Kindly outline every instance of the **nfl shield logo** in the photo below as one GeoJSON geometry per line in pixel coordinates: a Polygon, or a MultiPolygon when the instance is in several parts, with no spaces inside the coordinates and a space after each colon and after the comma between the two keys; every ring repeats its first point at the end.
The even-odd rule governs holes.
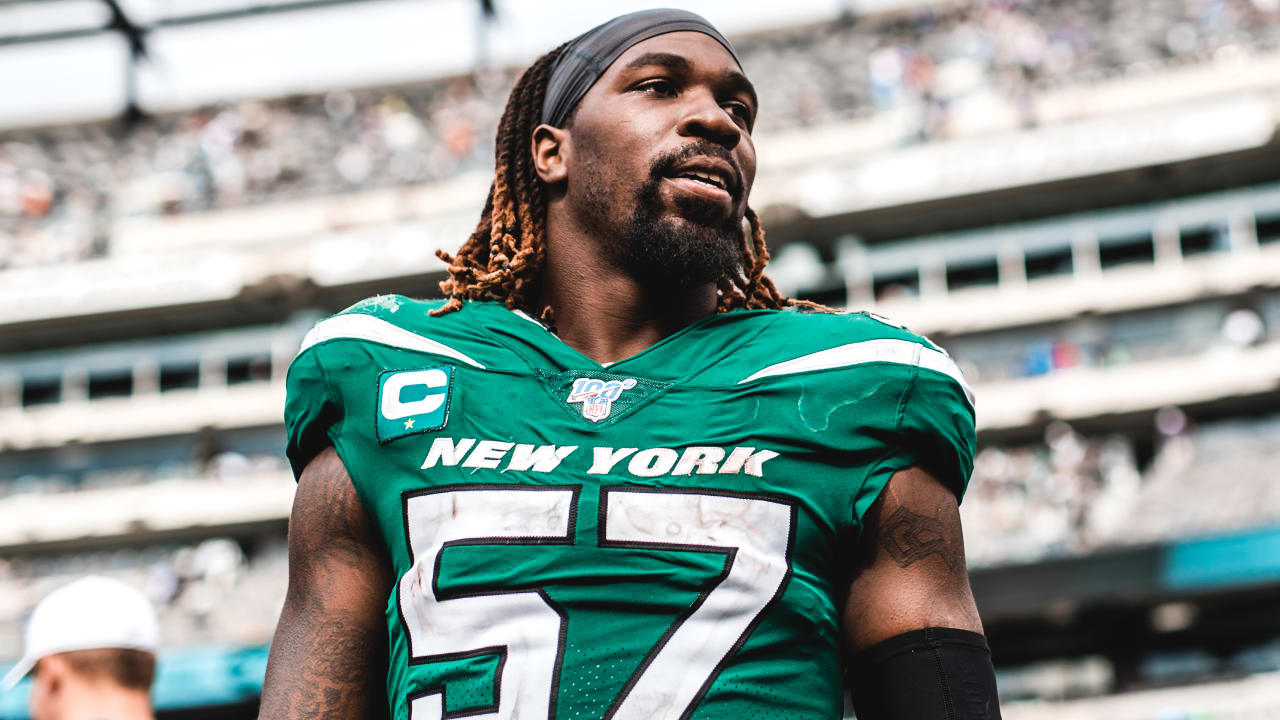
{"type": "Polygon", "coordinates": [[[590,378],[579,378],[574,381],[573,387],[567,399],[569,403],[582,402],[582,416],[593,422],[600,422],[610,415],[612,403],[625,390],[635,387],[636,381],[630,378],[606,381],[590,378]]]}
{"type": "Polygon", "coordinates": [[[595,422],[605,419],[609,415],[611,408],[611,401],[601,396],[585,399],[583,404],[582,413],[584,417],[595,422]]]}

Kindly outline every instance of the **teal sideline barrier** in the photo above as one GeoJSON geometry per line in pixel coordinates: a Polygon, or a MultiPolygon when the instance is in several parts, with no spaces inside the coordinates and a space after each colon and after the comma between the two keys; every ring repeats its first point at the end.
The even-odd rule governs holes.
{"type": "MultiPolygon", "coordinates": [[[[159,659],[153,694],[156,710],[167,710],[222,705],[251,701],[261,695],[269,646],[205,646],[164,651],[159,659]]],[[[26,679],[11,691],[0,693],[0,720],[29,720],[27,705],[30,680],[26,679]]],[[[0,675],[7,672],[12,663],[0,667],[0,675]]]]}
{"type": "Polygon", "coordinates": [[[1175,590],[1192,590],[1245,585],[1280,581],[1280,526],[1199,539],[1175,542],[1167,550],[1162,575],[1163,587],[1175,590]]]}

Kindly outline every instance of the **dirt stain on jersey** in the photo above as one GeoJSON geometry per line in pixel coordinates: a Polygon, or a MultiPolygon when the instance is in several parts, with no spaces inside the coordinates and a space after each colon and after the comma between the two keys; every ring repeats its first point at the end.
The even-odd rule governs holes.
{"type": "Polygon", "coordinates": [[[832,416],[841,409],[847,406],[857,404],[863,398],[857,397],[845,397],[834,403],[830,402],[830,392],[805,392],[807,385],[802,383],[797,404],[797,411],[803,425],[811,432],[822,432],[827,430],[830,426],[832,416]]]}

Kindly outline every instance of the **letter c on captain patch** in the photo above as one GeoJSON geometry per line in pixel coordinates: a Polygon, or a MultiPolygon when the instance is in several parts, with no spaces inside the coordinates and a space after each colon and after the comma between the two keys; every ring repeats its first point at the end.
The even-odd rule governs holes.
{"type": "MultiPolygon", "coordinates": [[[[400,372],[385,378],[382,388],[380,402],[380,410],[383,417],[389,420],[393,420],[430,413],[437,410],[445,403],[448,391],[449,377],[445,371],[439,368],[400,372]],[[426,387],[425,398],[404,402],[401,398],[407,388],[426,387]]],[[[423,394],[420,389],[414,395],[423,394]]]]}

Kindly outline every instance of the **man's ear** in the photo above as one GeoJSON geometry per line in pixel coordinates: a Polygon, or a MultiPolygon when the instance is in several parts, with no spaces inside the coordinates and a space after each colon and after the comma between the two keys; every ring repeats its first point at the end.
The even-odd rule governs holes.
{"type": "Polygon", "coordinates": [[[33,673],[33,680],[38,684],[42,685],[46,695],[53,695],[60,691],[65,682],[70,671],[70,667],[64,658],[57,654],[51,654],[40,659],[33,673]]]}
{"type": "Polygon", "coordinates": [[[547,184],[554,184],[564,181],[567,176],[567,163],[569,151],[569,133],[566,129],[556,128],[546,124],[541,124],[534,131],[532,137],[532,154],[535,170],[542,181],[547,184]]]}

